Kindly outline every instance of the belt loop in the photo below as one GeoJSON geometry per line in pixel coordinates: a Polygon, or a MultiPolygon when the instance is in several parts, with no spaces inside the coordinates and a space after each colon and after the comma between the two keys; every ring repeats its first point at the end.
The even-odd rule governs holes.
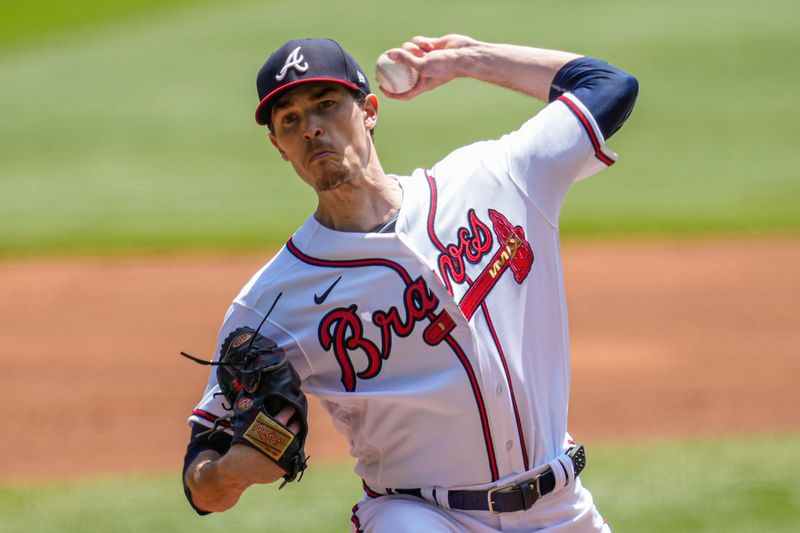
{"type": "Polygon", "coordinates": [[[434,487],[432,492],[433,500],[441,507],[446,509],[450,509],[450,505],[448,495],[448,490],[442,487],[434,487]]]}
{"type": "MultiPolygon", "coordinates": [[[[492,487],[487,489],[456,489],[452,490],[438,486],[413,489],[383,489],[389,494],[402,494],[414,496],[436,504],[445,509],[472,511],[488,511],[494,515],[523,511],[532,507],[540,498],[561,490],[575,480],[587,463],[583,446],[575,445],[566,452],[550,461],[531,470],[507,477],[490,485],[483,484],[492,487]]],[[[370,497],[378,497],[382,496],[367,485],[364,480],[364,490],[370,497]]]]}
{"type": "Polygon", "coordinates": [[[560,474],[565,474],[566,477],[563,484],[564,486],[568,486],[575,481],[575,473],[574,466],[572,460],[569,456],[565,455],[557,456],[558,467],[559,465],[560,474]]]}

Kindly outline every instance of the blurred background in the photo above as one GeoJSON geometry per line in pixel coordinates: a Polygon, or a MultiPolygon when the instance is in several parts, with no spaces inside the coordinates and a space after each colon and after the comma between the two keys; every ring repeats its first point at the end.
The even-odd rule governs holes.
{"type": "MultiPolygon", "coordinates": [[[[313,194],[280,159],[254,120],[256,72],[271,51],[290,38],[325,36],[339,40],[361,63],[374,86],[374,58],[415,35],[462,33],[484,40],[562,49],[602,58],[635,75],[641,84],[639,102],[625,127],[608,143],[620,156],[619,164],[573,188],[562,213],[561,228],[573,337],[572,430],[590,449],[586,479],[601,511],[616,531],[796,531],[800,524],[797,453],[800,442],[797,377],[800,373],[800,176],[798,72],[800,3],[776,0],[733,6],[727,2],[575,1],[567,5],[533,1],[372,3],[348,1],[78,0],[6,0],[0,18],[0,278],[1,350],[0,531],[200,531],[233,526],[242,531],[345,531],[360,490],[341,438],[320,428],[313,444],[318,463],[299,486],[255,488],[233,512],[198,518],[183,501],[179,468],[187,434],[185,419],[204,387],[206,371],[179,360],[176,352],[211,353],[224,310],[243,283],[275,252],[315,206],[313,194]]],[[[468,80],[457,80],[407,104],[382,98],[376,140],[384,169],[399,175],[433,164],[454,148],[513,130],[544,105],[516,93],[468,80]]]]}

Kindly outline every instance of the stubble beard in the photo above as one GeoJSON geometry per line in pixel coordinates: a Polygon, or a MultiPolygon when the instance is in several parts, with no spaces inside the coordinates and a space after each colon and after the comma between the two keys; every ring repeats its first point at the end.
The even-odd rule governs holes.
{"type": "Polygon", "coordinates": [[[315,182],[315,188],[317,192],[323,192],[333,190],[350,181],[352,175],[351,170],[340,162],[326,162],[325,168],[321,169],[322,171],[319,177],[315,182]]]}

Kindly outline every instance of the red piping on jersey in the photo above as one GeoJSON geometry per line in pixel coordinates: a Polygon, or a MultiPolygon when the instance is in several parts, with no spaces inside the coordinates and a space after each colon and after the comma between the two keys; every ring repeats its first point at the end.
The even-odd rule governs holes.
{"type": "MultiPolygon", "coordinates": [[[[439,239],[435,232],[434,227],[435,214],[437,210],[438,200],[438,194],[432,177],[426,168],[424,172],[429,185],[429,195],[430,197],[427,221],[427,229],[429,237],[435,246],[441,253],[445,253],[445,247],[439,239]]],[[[449,276],[445,276],[443,272],[439,275],[445,285],[446,289],[451,296],[453,296],[453,291],[449,276]]]]}
{"type": "MultiPolygon", "coordinates": [[[[513,410],[522,452],[523,464],[526,471],[530,468],[526,445],[522,426],[512,381],[504,353],[495,330],[487,307],[484,300],[480,304],[491,333],[493,341],[500,357],[511,397],[513,410]]],[[[434,223],[438,196],[435,182],[432,175],[425,169],[425,175],[429,186],[430,194],[430,205],[427,219],[428,221],[428,231],[429,237],[436,247],[444,254],[446,250],[443,244],[435,233],[434,228],[434,223]]],[[[449,276],[445,276],[444,271],[439,274],[446,281],[448,291],[452,297],[453,293],[450,283],[449,276]]],[[[466,275],[466,282],[471,286],[473,281],[466,275]]]]}
{"type": "Polygon", "coordinates": [[[358,509],[358,504],[356,504],[352,509],[351,521],[355,527],[357,533],[363,533],[363,529],[362,531],[361,526],[360,520],[357,515],[358,509]]]}
{"type": "MultiPolygon", "coordinates": [[[[498,468],[486,411],[479,385],[471,365],[465,353],[452,336],[448,334],[445,339],[458,358],[467,373],[480,416],[481,425],[491,473],[492,481],[499,479],[498,468]]],[[[298,260],[314,266],[333,268],[351,268],[375,266],[382,266],[394,270],[403,280],[407,286],[412,283],[412,278],[402,266],[394,262],[385,259],[375,258],[352,260],[329,260],[312,257],[300,251],[290,238],[286,244],[287,250],[295,256],[298,260]]],[[[428,318],[432,322],[439,317],[430,311],[428,318]]]]}
{"type": "Polygon", "coordinates": [[[525,470],[530,469],[525,440],[518,409],[513,386],[503,349],[500,343],[485,302],[482,302],[481,306],[492,336],[493,341],[498,351],[502,363],[510,393],[519,437],[522,450],[522,457],[525,470]]]}
{"type": "Polygon", "coordinates": [[[373,498],[377,498],[383,496],[383,495],[375,491],[370,487],[367,485],[366,481],[362,479],[362,485],[364,490],[367,495],[373,498]]]}
{"type": "Polygon", "coordinates": [[[563,102],[576,116],[583,126],[589,137],[594,149],[594,153],[595,157],[608,166],[614,165],[614,160],[605,155],[602,151],[602,148],[598,138],[590,122],[577,105],[568,98],[562,95],[558,97],[558,100],[563,102]]]}
{"type": "Polygon", "coordinates": [[[321,259],[310,256],[299,250],[290,237],[286,244],[287,248],[295,257],[301,261],[314,266],[333,268],[351,268],[375,266],[383,266],[394,270],[403,280],[407,284],[411,284],[412,280],[411,276],[407,273],[403,267],[396,263],[385,259],[375,258],[369,258],[354,260],[333,260],[321,259]]]}
{"type": "MultiPolygon", "coordinates": [[[[211,422],[216,423],[220,418],[209,412],[199,409],[195,409],[192,413],[193,416],[199,417],[211,422]]],[[[222,421],[218,424],[223,427],[230,427],[230,423],[227,421],[222,421]]]]}
{"type": "Polygon", "coordinates": [[[457,354],[459,359],[468,375],[475,395],[480,412],[487,451],[489,455],[492,477],[492,481],[499,479],[499,475],[494,448],[493,447],[493,441],[488,422],[488,416],[476,377],[472,368],[464,352],[452,336],[448,335],[445,340],[457,354]]]}

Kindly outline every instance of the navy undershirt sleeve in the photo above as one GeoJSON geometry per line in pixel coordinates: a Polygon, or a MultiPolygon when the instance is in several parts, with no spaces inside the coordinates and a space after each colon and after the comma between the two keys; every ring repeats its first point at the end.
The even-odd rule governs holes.
{"type": "MultiPolygon", "coordinates": [[[[211,436],[200,436],[199,434],[209,429],[193,422],[191,425],[191,437],[188,444],[184,460],[182,479],[185,477],[185,473],[189,466],[202,451],[213,450],[223,455],[229,450],[232,440],[231,436],[221,431],[211,436]]],[[[211,513],[198,509],[193,503],[190,492],[184,481],[183,485],[185,494],[191,506],[199,515],[206,515],[211,513]]]]}
{"type": "Polygon", "coordinates": [[[573,60],[564,65],[555,76],[551,85],[549,97],[550,103],[565,92],[571,92],[583,103],[593,116],[605,139],[609,138],[621,127],[632,111],[638,94],[638,81],[631,75],[601,60],[588,57],[581,57],[573,60]]]}

